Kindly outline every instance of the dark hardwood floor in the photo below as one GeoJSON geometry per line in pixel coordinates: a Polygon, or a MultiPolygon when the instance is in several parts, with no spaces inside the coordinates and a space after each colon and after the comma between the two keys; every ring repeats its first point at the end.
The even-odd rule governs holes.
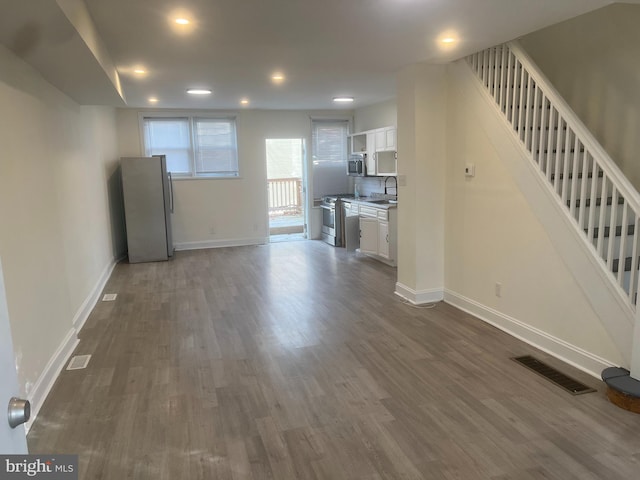
{"type": "Polygon", "coordinates": [[[411,308],[393,294],[397,271],[380,263],[312,240],[263,246],[181,252],[169,263],[118,265],[104,292],[119,294],[116,302],[98,304],[82,331],[77,354],[93,354],[88,369],[62,372],[28,436],[31,453],[79,453],[81,479],[279,479],[519,479],[631,479],[640,476],[640,417],[607,403],[602,383],[570,368],[443,302],[430,309],[411,308]],[[574,397],[509,359],[514,355],[534,354],[600,391],[574,397]]]}

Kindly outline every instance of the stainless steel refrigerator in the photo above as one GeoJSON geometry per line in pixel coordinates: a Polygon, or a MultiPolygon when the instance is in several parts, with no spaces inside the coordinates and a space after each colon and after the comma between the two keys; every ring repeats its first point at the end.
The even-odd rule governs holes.
{"type": "Polygon", "coordinates": [[[173,210],[173,188],[171,180],[171,175],[167,170],[165,155],[150,157],[121,157],[121,166],[129,263],[165,261],[172,257],[174,250],[172,234],[171,217],[173,210]]]}

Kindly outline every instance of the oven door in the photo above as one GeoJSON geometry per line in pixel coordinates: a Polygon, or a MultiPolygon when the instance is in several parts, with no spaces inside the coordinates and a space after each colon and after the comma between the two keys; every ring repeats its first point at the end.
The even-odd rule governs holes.
{"type": "Polygon", "coordinates": [[[322,219],[323,217],[322,226],[322,233],[331,236],[335,236],[336,232],[335,225],[335,205],[325,205],[321,205],[322,211],[322,219]]]}

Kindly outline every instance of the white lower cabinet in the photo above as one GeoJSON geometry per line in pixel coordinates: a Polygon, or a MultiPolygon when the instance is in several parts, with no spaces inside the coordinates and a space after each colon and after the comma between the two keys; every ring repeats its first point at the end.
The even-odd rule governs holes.
{"type": "Polygon", "coordinates": [[[396,244],[397,218],[397,209],[388,209],[365,207],[361,207],[359,223],[360,227],[360,252],[366,254],[375,256],[392,265],[396,265],[396,256],[397,248],[396,244]]]}
{"type": "Polygon", "coordinates": [[[374,255],[378,254],[378,218],[360,217],[360,252],[363,253],[374,254],[374,255]]]}
{"type": "Polygon", "coordinates": [[[386,259],[390,259],[390,250],[389,227],[388,222],[378,221],[378,255],[386,259]]]}

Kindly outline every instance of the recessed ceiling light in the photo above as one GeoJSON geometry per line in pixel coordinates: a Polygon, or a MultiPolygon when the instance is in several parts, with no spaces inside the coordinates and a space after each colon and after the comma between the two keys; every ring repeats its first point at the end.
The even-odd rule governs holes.
{"type": "Polygon", "coordinates": [[[451,44],[456,42],[455,38],[451,37],[446,37],[442,39],[441,38],[441,42],[445,44],[451,44]]]}
{"type": "Polygon", "coordinates": [[[244,98],[240,100],[240,104],[244,106],[249,105],[249,103],[250,103],[248,99],[244,98]]]}
{"type": "Polygon", "coordinates": [[[197,25],[197,17],[194,12],[183,8],[178,8],[168,12],[167,17],[171,30],[178,35],[188,35],[193,32],[197,25]]]}
{"type": "Polygon", "coordinates": [[[272,74],[271,78],[274,83],[280,83],[284,82],[285,78],[284,74],[280,72],[276,72],[272,74]]]}
{"type": "Polygon", "coordinates": [[[146,70],[142,68],[135,68],[134,71],[135,74],[141,75],[146,74],[146,70]]]}
{"type": "Polygon", "coordinates": [[[209,89],[200,89],[192,88],[187,90],[187,93],[193,95],[208,95],[212,93],[213,92],[209,89]]]}
{"type": "Polygon", "coordinates": [[[333,102],[340,103],[350,103],[354,101],[354,98],[352,97],[341,96],[339,97],[335,97],[333,98],[333,102]]]}
{"type": "Polygon", "coordinates": [[[149,97],[148,100],[149,103],[156,103],[158,102],[158,98],[154,97],[149,97]]]}

